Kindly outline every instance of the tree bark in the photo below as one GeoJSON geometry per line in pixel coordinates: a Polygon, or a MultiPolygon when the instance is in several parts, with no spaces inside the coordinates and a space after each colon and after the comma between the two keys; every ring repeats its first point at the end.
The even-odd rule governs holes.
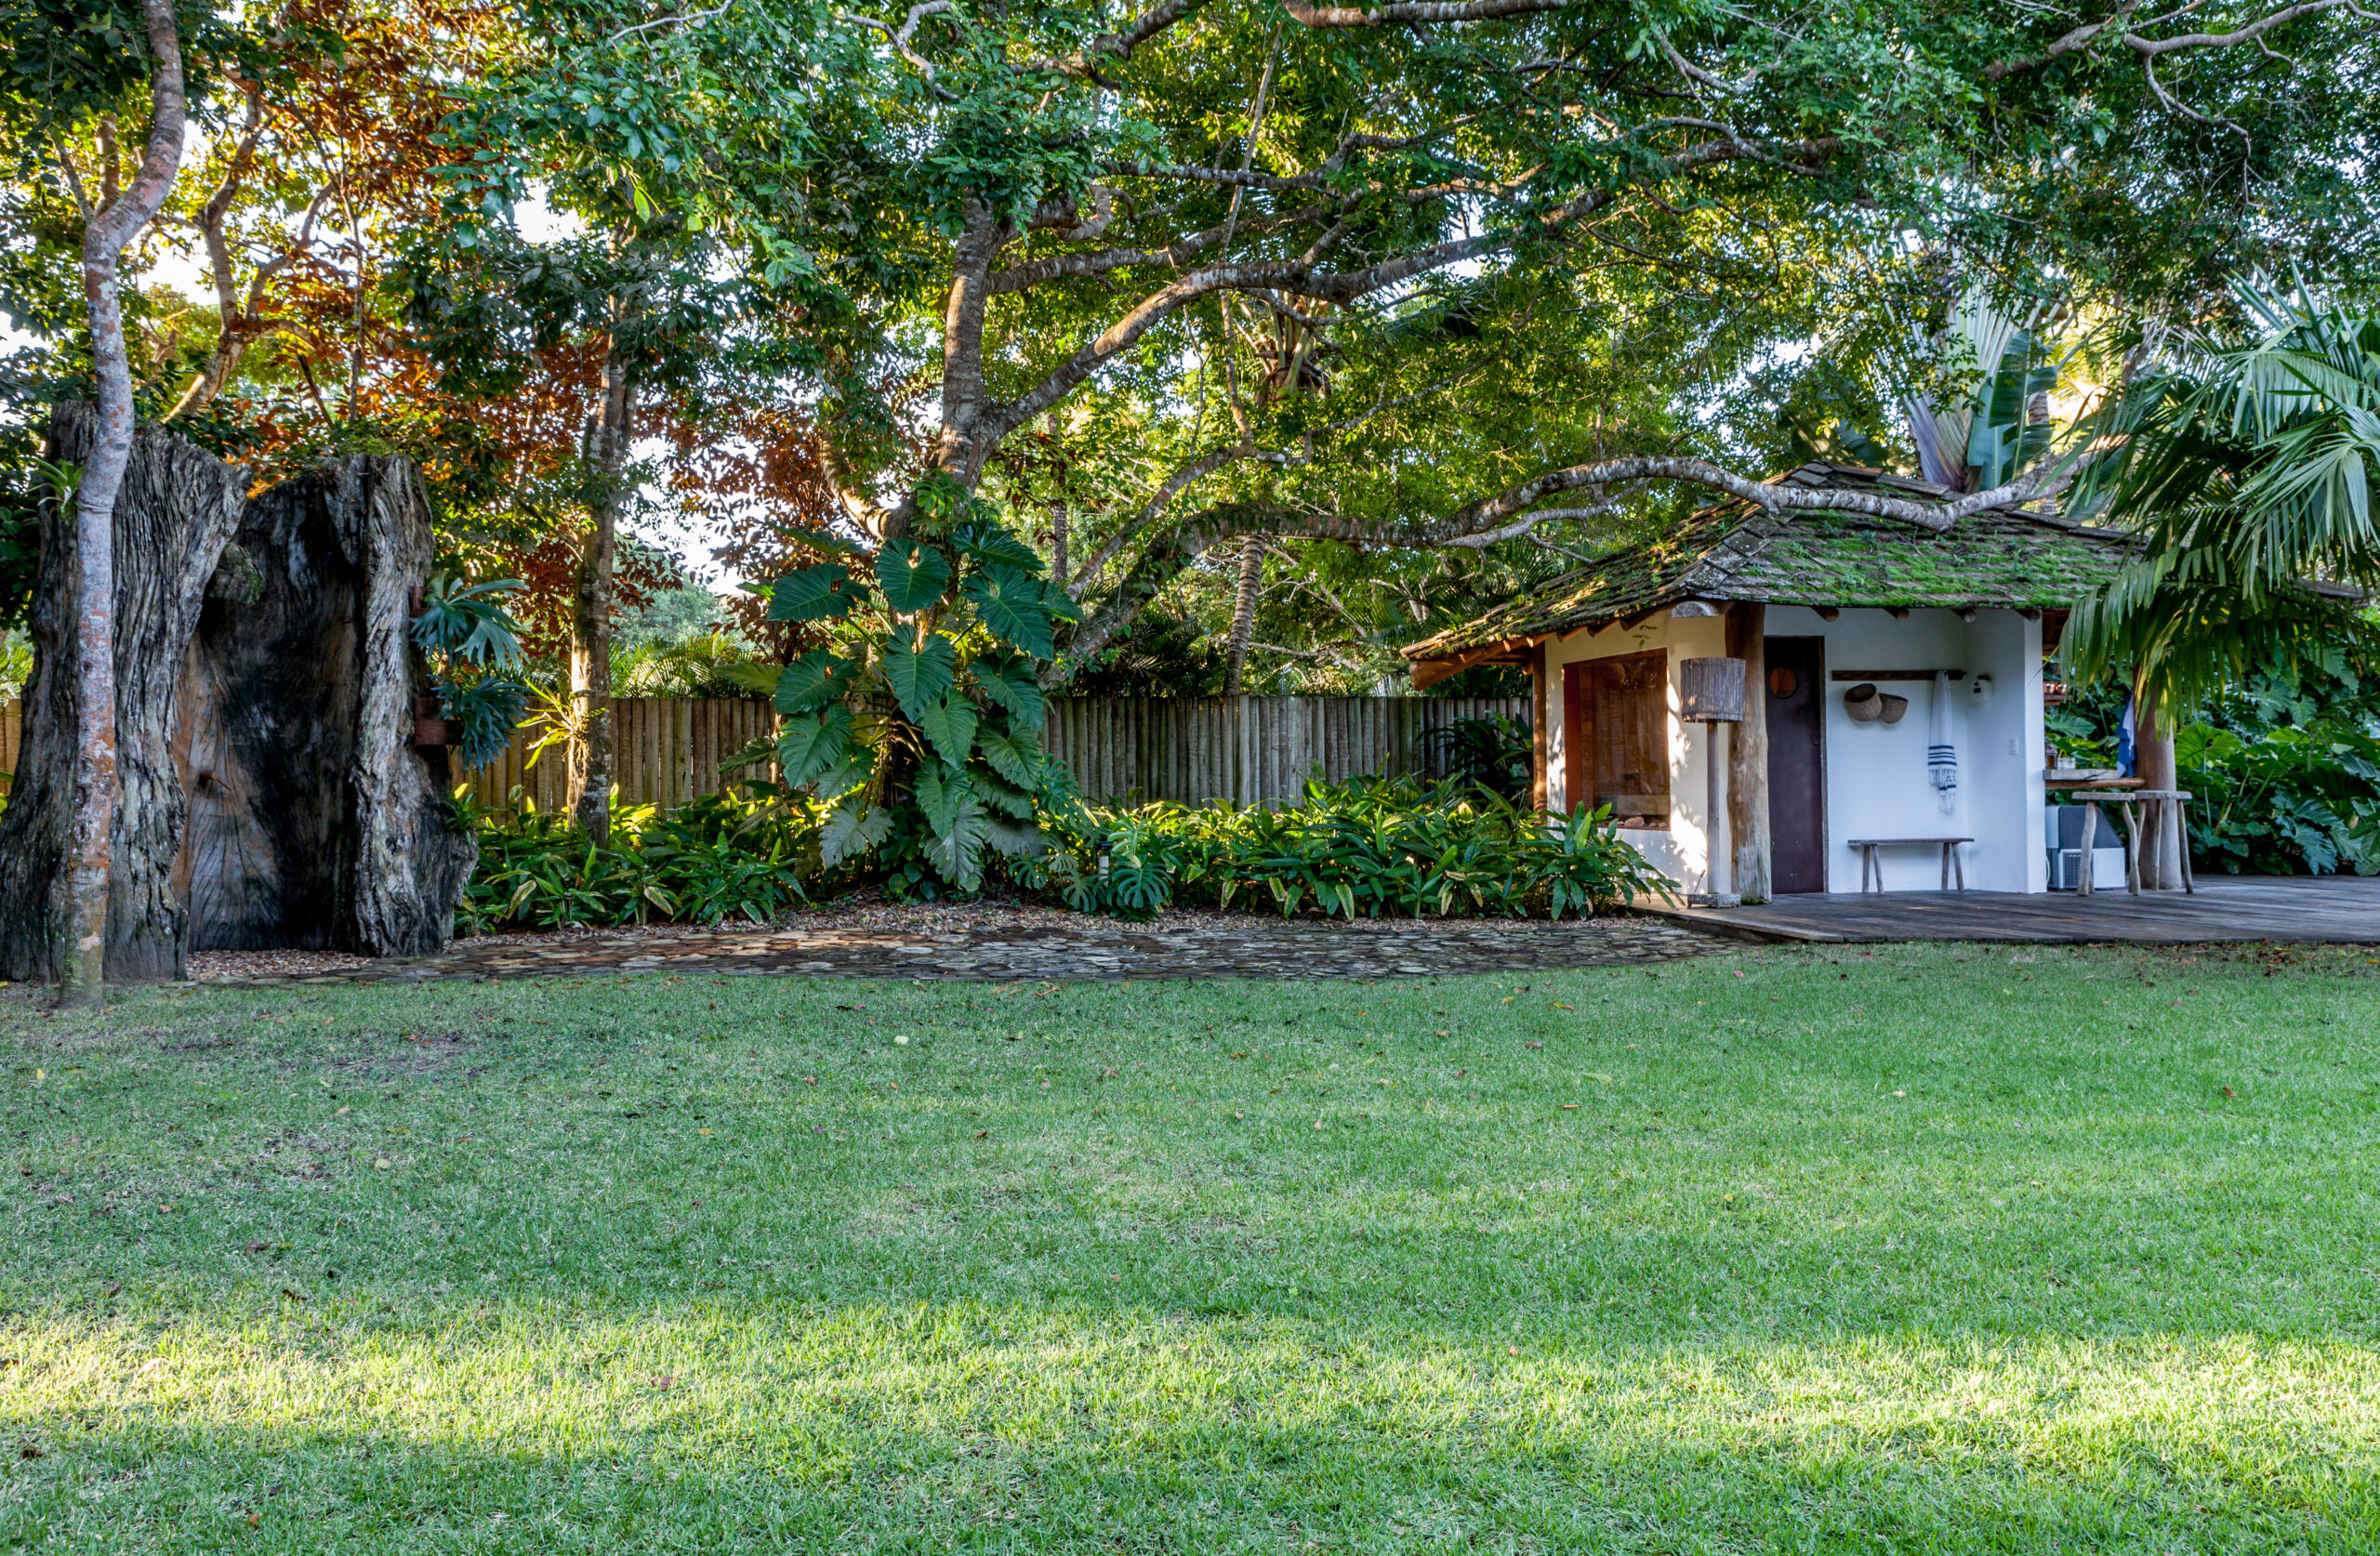
{"type": "Polygon", "coordinates": [[[1260,591],[1264,550],[1262,538],[1251,535],[1243,540],[1234,617],[1229,636],[1225,695],[1240,695],[1252,631],[1253,617],[1260,591]]]}
{"type": "MultiPolygon", "coordinates": [[[[0,815],[0,978],[57,982],[87,969],[119,982],[179,978],[188,938],[175,865],[185,830],[185,791],[173,757],[181,666],[219,556],[238,525],[247,474],[154,428],[143,429],[132,444],[112,516],[111,674],[86,675],[80,540],[52,504],[46,508],[32,617],[34,666],[24,696],[22,740],[7,809],[0,815]],[[122,791],[98,851],[105,893],[100,946],[77,945],[92,932],[74,893],[83,853],[83,702],[96,679],[108,687],[111,767],[122,791]]],[[[86,461],[105,435],[99,415],[86,404],[68,403],[54,415],[46,457],[64,465],[86,461]]]]}
{"type": "MultiPolygon", "coordinates": [[[[2146,803],[2139,807],[2142,834],[2136,844],[2142,890],[2178,890],[2183,889],[2181,850],[2188,845],[2181,829],[2170,824],[2172,811],[2162,804],[2146,803]]],[[[2178,785],[2175,735],[2159,720],[2153,698],[2135,697],[2135,772],[2148,790],[2175,790],[2178,785]]]]}
{"type": "Polygon", "coordinates": [[[451,824],[449,748],[412,745],[414,701],[430,683],[408,633],[415,595],[434,557],[430,509],[416,469],[403,457],[356,456],[276,486],[247,504],[235,544],[218,569],[183,668],[187,691],[178,748],[192,797],[189,840],[180,864],[193,948],[331,947],[374,956],[427,955],[449,942],[454,906],[476,860],[476,840],[451,824]]]}
{"type": "Polygon", "coordinates": [[[608,842],[610,793],[615,780],[611,686],[611,621],[614,611],[617,519],[632,414],[632,393],[628,381],[628,365],[615,344],[605,358],[605,393],[601,418],[592,434],[590,454],[597,468],[597,497],[576,581],[571,668],[573,696],[579,707],[580,733],[570,748],[569,803],[574,821],[593,841],[608,842]]]}
{"type": "Polygon", "coordinates": [[[130,183],[117,194],[112,147],[106,171],[108,199],[85,221],[81,259],[98,394],[97,423],[73,504],[75,523],[76,674],[73,802],[66,892],[68,911],[62,943],[39,960],[52,969],[62,1003],[95,1003],[102,984],[112,916],[111,858],[119,786],[115,635],[114,513],[134,445],[135,414],[119,295],[119,268],[126,245],[160,210],[178,175],[185,125],[184,84],[173,0],[142,0],[151,67],[152,123],[143,163],[130,183]]]}
{"type": "Polygon", "coordinates": [[[1744,661],[1746,679],[1744,719],[1734,729],[1728,745],[1727,831],[1732,843],[1734,889],[1745,904],[1767,903],[1772,893],[1771,839],[1767,788],[1766,674],[1765,663],[1765,604],[1739,601],[1728,610],[1726,631],[1726,653],[1744,661]]]}

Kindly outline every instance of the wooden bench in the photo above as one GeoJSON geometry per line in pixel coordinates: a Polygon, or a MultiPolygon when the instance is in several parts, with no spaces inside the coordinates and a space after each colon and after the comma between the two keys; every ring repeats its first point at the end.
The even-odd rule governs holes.
{"type": "Polygon", "coordinates": [[[1879,849],[1893,846],[1938,846],[1941,851],[1941,890],[1951,890],[1954,873],[1958,890],[1964,891],[1963,862],[1956,853],[1959,845],[1973,842],[1970,837],[1936,837],[1862,839],[1849,839],[1849,846],[1860,852],[1862,863],[1861,891],[1868,892],[1872,877],[1874,891],[1884,891],[1879,849]]]}

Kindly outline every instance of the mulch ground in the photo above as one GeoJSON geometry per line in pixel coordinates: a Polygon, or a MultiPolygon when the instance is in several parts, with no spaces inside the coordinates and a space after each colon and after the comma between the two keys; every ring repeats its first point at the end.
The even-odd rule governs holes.
{"type": "Polygon", "coordinates": [[[1179,911],[1134,925],[1025,905],[983,903],[919,905],[856,903],[804,911],[770,925],[660,926],[489,935],[458,941],[445,953],[423,958],[370,960],[339,954],[282,951],[197,953],[190,957],[192,976],[202,982],[241,984],[363,982],[702,971],[718,974],[922,980],[1088,982],[1181,978],[1360,979],[1518,971],[1662,961],[1726,950],[1729,943],[1671,922],[1627,914],[1580,920],[1285,920],[1260,915],[1179,911]]]}

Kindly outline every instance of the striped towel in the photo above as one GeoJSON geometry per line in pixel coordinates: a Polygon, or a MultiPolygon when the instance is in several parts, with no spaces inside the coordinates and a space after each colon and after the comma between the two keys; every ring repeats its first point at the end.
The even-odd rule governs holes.
{"type": "Polygon", "coordinates": [[[1953,811],[1959,779],[1957,749],[1951,732],[1952,689],[1948,672],[1937,672],[1929,716],[1929,740],[1927,762],[1931,783],[1937,792],[1941,813],[1948,815],[1953,811]]]}

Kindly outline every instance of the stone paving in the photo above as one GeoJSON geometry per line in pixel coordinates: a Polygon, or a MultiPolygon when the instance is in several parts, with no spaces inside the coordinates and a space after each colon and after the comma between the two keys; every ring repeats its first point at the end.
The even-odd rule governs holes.
{"type": "Polygon", "coordinates": [[[1368,979],[1554,969],[1662,961],[1727,950],[1730,943],[1673,922],[1628,915],[1557,922],[1445,920],[1350,925],[1248,917],[1179,925],[1135,925],[1071,916],[1059,925],[1036,915],[910,926],[825,922],[539,936],[489,936],[460,942],[442,955],[285,975],[200,977],[210,982],[255,985],[701,972],[719,975],[794,975],[850,979],[1076,982],[1231,977],[1267,979],[1368,979]]]}

